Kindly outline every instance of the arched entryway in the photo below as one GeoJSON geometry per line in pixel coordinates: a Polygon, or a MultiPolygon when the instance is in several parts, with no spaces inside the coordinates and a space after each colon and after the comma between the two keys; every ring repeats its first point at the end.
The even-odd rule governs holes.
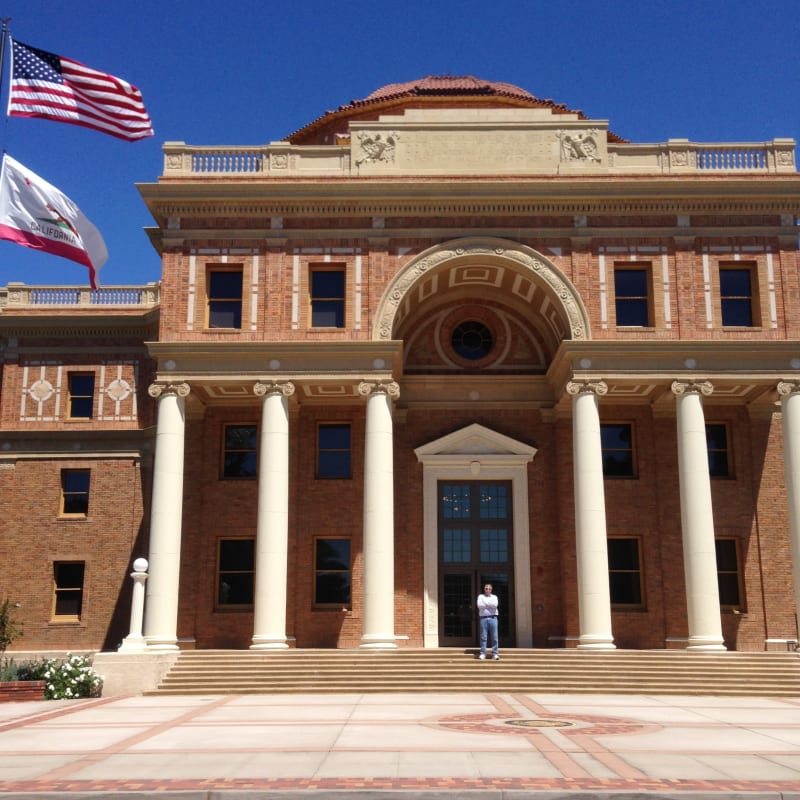
{"type": "Polygon", "coordinates": [[[459,405],[461,416],[480,415],[481,423],[468,424],[415,448],[415,454],[423,466],[424,569],[423,636],[425,647],[474,645],[475,641],[475,599],[483,582],[492,582],[505,608],[502,618],[505,646],[532,647],[531,592],[531,510],[529,506],[528,466],[537,452],[533,443],[501,434],[490,422],[497,409],[551,406],[553,399],[546,372],[561,342],[588,337],[587,314],[574,288],[552,260],[519,243],[488,237],[473,237],[440,244],[415,257],[391,282],[378,308],[373,334],[376,339],[402,339],[404,356],[401,389],[409,406],[441,409],[459,405]]]}

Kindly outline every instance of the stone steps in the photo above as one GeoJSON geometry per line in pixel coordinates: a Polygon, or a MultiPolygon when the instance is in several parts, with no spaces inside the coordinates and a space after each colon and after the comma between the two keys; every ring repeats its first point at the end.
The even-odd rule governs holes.
{"type": "Polygon", "coordinates": [[[491,692],[590,693],[755,696],[800,697],[800,657],[794,653],[709,653],[674,650],[650,651],[504,650],[499,662],[477,660],[474,650],[439,649],[363,650],[288,650],[264,651],[183,651],[153,694],[373,693],[378,692],[491,692]]]}

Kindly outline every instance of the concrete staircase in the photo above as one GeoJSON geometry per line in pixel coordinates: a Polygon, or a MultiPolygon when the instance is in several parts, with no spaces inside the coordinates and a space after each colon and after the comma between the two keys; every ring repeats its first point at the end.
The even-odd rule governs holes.
{"type": "Polygon", "coordinates": [[[479,661],[475,650],[448,649],[348,650],[287,650],[267,651],[221,651],[199,650],[182,652],[153,694],[206,694],[444,692],[598,693],[800,697],[800,655],[795,653],[689,652],[682,650],[627,651],[541,650],[504,650],[499,661],[479,661]]]}

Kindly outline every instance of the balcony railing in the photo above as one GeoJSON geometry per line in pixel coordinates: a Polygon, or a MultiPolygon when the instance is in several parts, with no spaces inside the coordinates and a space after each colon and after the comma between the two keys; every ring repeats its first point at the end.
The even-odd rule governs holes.
{"type": "Polygon", "coordinates": [[[121,308],[147,308],[157,306],[160,300],[160,283],[149,283],[143,286],[106,286],[93,290],[87,286],[30,286],[20,283],[10,283],[4,287],[0,287],[0,310],[37,307],[71,307],[104,308],[114,307],[121,308]]]}
{"type": "MultiPolygon", "coordinates": [[[[180,142],[167,142],[164,146],[164,178],[196,176],[245,176],[275,178],[317,176],[345,177],[370,174],[375,167],[381,175],[414,174],[414,163],[405,163],[400,153],[390,162],[363,163],[365,159],[358,159],[358,144],[354,138],[349,143],[333,145],[296,145],[280,142],[259,146],[235,147],[193,146],[180,142]]],[[[570,172],[583,169],[594,174],[625,175],[647,174],[726,173],[772,174],[796,172],[794,139],[779,139],[757,143],[697,143],[682,139],[671,139],[664,143],[634,144],[603,143],[599,158],[590,162],[571,161],[570,172]]],[[[551,161],[525,163],[517,160],[508,168],[516,174],[558,174],[565,164],[555,155],[551,161]]],[[[452,161],[442,169],[442,174],[452,174],[452,161]]],[[[497,161],[489,171],[497,175],[497,161]]]]}

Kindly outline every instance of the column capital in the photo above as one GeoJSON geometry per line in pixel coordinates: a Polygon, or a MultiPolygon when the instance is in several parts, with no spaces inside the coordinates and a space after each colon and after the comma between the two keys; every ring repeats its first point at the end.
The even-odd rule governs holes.
{"type": "Polygon", "coordinates": [[[280,394],[286,397],[292,396],[295,392],[295,385],[290,381],[283,382],[267,381],[259,381],[254,384],[253,390],[256,396],[262,397],[268,395],[280,394]]]}
{"type": "Polygon", "coordinates": [[[574,396],[585,393],[590,393],[599,396],[603,396],[607,394],[608,390],[608,386],[606,382],[602,380],[586,380],[581,379],[577,380],[570,380],[566,385],[565,389],[568,394],[574,396]]]}
{"type": "Polygon", "coordinates": [[[400,388],[398,383],[394,381],[365,381],[360,382],[358,386],[358,391],[360,395],[367,397],[372,394],[386,394],[389,398],[396,399],[400,396],[400,388]]]}
{"type": "Polygon", "coordinates": [[[793,394],[800,393],[800,380],[796,381],[782,381],[778,382],[776,389],[778,393],[782,398],[787,397],[793,394]]]}
{"type": "Polygon", "coordinates": [[[185,382],[177,383],[168,383],[154,382],[148,388],[148,394],[154,398],[159,398],[163,395],[176,395],[181,398],[187,397],[191,393],[191,388],[189,384],[185,382]]]}
{"type": "Polygon", "coordinates": [[[674,380],[671,385],[671,392],[678,397],[685,395],[685,394],[698,393],[704,396],[710,396],[713,392],[714,386],[709,380],[699,381],[686,381],[674,380]]]}

